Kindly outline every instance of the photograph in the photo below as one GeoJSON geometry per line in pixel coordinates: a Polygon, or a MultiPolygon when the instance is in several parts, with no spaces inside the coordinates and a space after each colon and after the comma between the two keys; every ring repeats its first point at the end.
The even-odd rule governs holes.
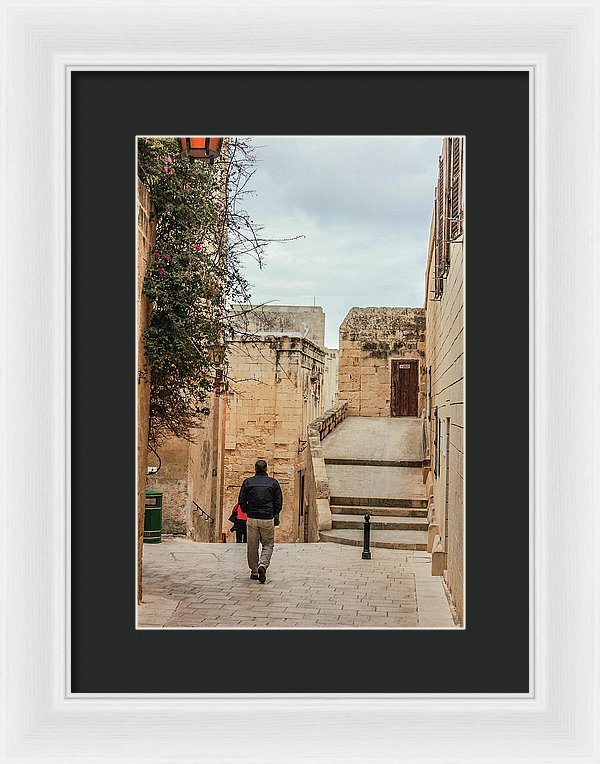
{"type": "Polygon", "coordinates": [[[137,276],[136,280],[137,506],[137,550],[132,549],[132,573],[137,579],[137,629],[465,629],[465,381],[464,376],[465,170],[465,136],[258,136],[136,136],[137,276]]]}

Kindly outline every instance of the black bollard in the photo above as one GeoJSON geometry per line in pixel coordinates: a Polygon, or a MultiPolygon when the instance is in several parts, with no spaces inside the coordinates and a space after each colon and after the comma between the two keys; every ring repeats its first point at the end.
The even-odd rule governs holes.
{"type": "Polygon", "coordinates": [[[371,559],[370,542],[370,517],[368,513],[364,517],[364,541],[363,546],[362,559],[371,559]]]}

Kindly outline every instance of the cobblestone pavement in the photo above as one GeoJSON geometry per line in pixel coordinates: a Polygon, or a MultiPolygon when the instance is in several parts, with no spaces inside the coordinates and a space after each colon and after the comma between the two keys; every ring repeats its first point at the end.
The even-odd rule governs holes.
{"type": "Polygon", "coordinates": [[[246,561],[246,546],[241,544],[209,544],[168,538],[158,545],[144,545],[143,568],[144,598],[138,609],[138,625],[143,628],[236,627],[308,628],[455,627],[441,579],[430,575],[430,555],[424,552],[372,549],[373,560],[361,560],[361,548],[330,543],[276,545],[265,585],[250,579],[246,561]]]}

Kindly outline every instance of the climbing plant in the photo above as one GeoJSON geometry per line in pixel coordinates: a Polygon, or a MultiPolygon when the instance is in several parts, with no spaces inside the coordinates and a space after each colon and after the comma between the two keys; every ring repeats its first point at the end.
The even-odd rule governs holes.
{"type": "Polygon", "coordinates": [[[138,140],[138,175],[150,192],[156,229],[156,245],[150,257],[143,288],[151,307],[148,327],[143,336],[150,379],[150,445],[155,448],[169,433],[192,441],[193,430],[210,411],[207,404],[211,390],[221,391],[226,383],[227,339],[233,333],[232,318],[226,307],[230,304],[250,301],[249,286],[242,273],[242,261],[245,256],[255,257],[262,266],[265,246],[269,244],[243,207],[244,196],[249,193],[248,183],[254,172],[255,156],[250,142],[237,139],[226,140],[220,155],[212,164],[190,160],[180,154],[177,138],[143,138],[138,140]]]}

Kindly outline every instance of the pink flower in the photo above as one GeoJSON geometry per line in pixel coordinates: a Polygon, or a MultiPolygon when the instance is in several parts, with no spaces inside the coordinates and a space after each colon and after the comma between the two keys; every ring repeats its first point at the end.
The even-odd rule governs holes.
{"type": "Polygon", "coordinates": [[[168,174],[169,172],[169,170],[167,166],[165,165],[163,168],[163,172],[164,174],[168,174]]]}
{"type": "Polygon", "coordinates": [[[195,251],[199,252],[202,251],[203,247],[201,244],[196,243],[196,244],[193,245],[195,250],[195,251]]]}
{"type": "Polygon", "coordinates": [[[171,163],[173,162],[173,160],[171,156],[169,155],[167,156],[165,161],[171,163]]]}
{"type": "Polygon", "coordinates": [[[217,201],[215,204],[216,209],[218,210],[222,209],[222,205],[223,206],[220,202],[217,201]]]}
{"type": "Polygon", "coordinates": [[[155,259],[159,259],[160,258],[160,254],[159,252],[155,252],[154,251],[153,256],[155,259]]]}
{"type": "Polygon", "coordinates": [[[159,272],[159,275],[163,276],[166,272],[165,268],[163,267],[161,267],[158,272],[159,272]]]}
{"type": "Polygon", "coordinates": [[[164,256],[165,261],[169,262],[171,258],[171,256],[167,254],[165,255],[164,256]]]}

